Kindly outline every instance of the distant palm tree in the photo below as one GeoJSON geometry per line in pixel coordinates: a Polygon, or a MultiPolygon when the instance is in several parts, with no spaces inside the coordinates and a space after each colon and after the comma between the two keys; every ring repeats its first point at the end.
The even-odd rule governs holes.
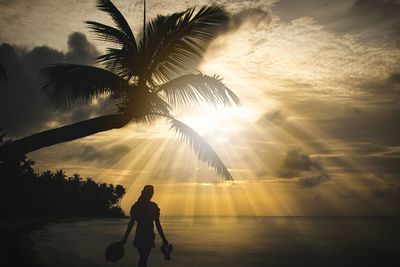
{"type": "Polygon", "coordinates": [[[121,200],[123,196],[126,192],[125,188],[121,185],[116,185],[115,188],[114,193],[117,200],[117,205],[120,206],[120,200],[121,200]]]}
{"type": "Polygon", "coordinates": [[[119,48],[108,48],[105,54],[97,58],[98,62],[103,65],[104,69],[91,66],[68,64],[60,64],[49,66],[42,71],[47,82],[44,86],[44,91],[55,108],[69,108],[77,104],[88,103],[100,96],[107,97],[116,107],[117,113],[98,117],[58,128],[38,133],[15,141],[0,148],[0,160],[4,160],[11,153],[24,154],[48,146],[76,139],[100,132],[122,127],[130,123],[148,123],[165,117],[183,141],[191,145],[199,159],[217,171],[219,175],[230,181],[233,178],[215,152],[205,140],[191,128],[175,118],[172,113],[173,107],[195,103],[206,102],[213,105],[226,105],[239,104],[239,98],[223,84],[218,76],[207,76],[196,70],[208,45],[218,34],[230,18],[221,6],[203,6],[196,13],[194,8],[167,16],[158,16],[147,24],[140,40],[136,39],[126,20],[117,8],[108,0],[97,0],[97,7],[112,16],[114,27],[89,20],[86,23],[99,39],[116,44],[119,48]]]}

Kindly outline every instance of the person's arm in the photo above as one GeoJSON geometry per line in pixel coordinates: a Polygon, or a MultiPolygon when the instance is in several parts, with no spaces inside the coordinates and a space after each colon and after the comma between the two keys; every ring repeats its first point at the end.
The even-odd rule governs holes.
{"type": "Polygon", "coordinates": [[[129,222],[125,233],[124,236],[121,241],[124,245],[125,244],[130,233],[135,223],[135,221],[132,217],[129,222]]]}
{"type": "Polygon", "coordinates": [[[155,221],[155,224],[158,232],[163,241],[163,244],[168,244],[168,242],[163,231],[159,218],[157,218],[153,221],[155,221]]]}

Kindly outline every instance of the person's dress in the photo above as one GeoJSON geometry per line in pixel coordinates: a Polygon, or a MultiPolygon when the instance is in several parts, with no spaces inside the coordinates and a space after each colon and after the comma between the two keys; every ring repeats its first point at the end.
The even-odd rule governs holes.
{"type": "Polygon", "coordinates": [[[136,233],[133,242],[133,246],[137,248],[148,248],[155,247],[155,243],[154,222],[155,219],[159,218],[160,214],[160,210],[155,202],[148,201],[137,201],[131,208],[130,214],[133,219],[137,221],[136,233]]]}

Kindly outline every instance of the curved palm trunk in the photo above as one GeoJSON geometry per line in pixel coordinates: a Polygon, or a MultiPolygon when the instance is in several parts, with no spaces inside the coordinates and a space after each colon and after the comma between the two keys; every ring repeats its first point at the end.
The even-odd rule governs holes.
{"type": "Polygon", "coordinates": [[[65,142],[74,140],[97,133],[113,129],[121,128],[130,122],[132,118],[132,114],[126,113],[116,114],[106,115],[68,125],[34,134],[6,144],[0,147],[0,161],[5,161],[14,158],[18,158],[27,153],[49,146],[65,142]]]}

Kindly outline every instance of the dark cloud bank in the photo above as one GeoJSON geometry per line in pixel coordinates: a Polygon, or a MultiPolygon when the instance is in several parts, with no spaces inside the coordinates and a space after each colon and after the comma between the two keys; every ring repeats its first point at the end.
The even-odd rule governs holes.
{"type": "Polygon", "coordinates": [[[380,43],[380,42],[391,43],[394,45],[400,45],[400,2],[396,0],[340,0],[336,1],[326,0],[306,0],[302,1],[294,0],[281,0],[274,6],[273,10],[283,21],[289,21],[306,16],[311,17],[323,25],[327,29],[335,32],[344,34],[349,33],[356,34],[366,41],[380,43]]]}
{"type": "Polygon", "coordinates": [[[40,46],[29,49],[16,45],[5,43],[0,44],[0,62],[7,74],[8,83],[0,83],[0,126],[7,135],[9,137],[15,138],[27,135],[44,129],[49,128],[48,123],[57,121],[59,123],[64,124],[83,119],[95,114],[97,110],[90,106],[79,107],[67,112],[57,112],[51,109],[47,103],[45,98],[41,91],[42,83],[39,73],[41,69],[47,65],[65,62],[90,65],[94,64],[94,59],[98,54],[96,48],[89,42],[84,34],[78,32],[74,32],[68,36],[68,51],[65,53],[46,46],[40,46]]]}
{"type": "Polygon", "coordinates": [[[277,175],[283,178],[290,178],[299,177],[298,181],[298,185],[305,187],[314,187],[330,179],[330,177],[323,167],[320,161],[309,156],[305,154],[299,149],[289,149],[279,168],[277,171],[277,175]]]}
{"type": "MultiPolygon", "coordinates": [[[[284,157],[280,159],[280,163],[276,166],[272,172],[275,176],[286,179],[297,179],[297,185],[307,188],[315,187],[329,180],[331,176],[326,170],[322,164],[319,158],[315,158],[308,155],[299,149],[289,149],[284,157]]],[[[256,174],[260,177],[265,175],[268,173],[264,170],[261,170],[256,174]]]]}

